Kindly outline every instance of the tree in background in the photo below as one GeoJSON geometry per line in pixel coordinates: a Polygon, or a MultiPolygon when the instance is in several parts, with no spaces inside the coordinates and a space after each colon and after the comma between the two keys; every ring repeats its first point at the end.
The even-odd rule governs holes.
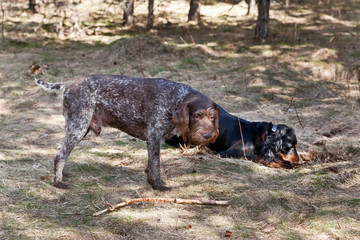
{"type": "Polygon", "coordinates": [[[36,9],[35,8],[36,4],[36,0],[29,0],[29,9],[32,13],[36,13],[36,9]]]}
{"type": "Polygon", "coordinates": [[[146,28],[148,32],[153,26],[154,14],[154,12],[153,14],[154,10],[154,0],[149,0],[148,7],[148,16],[147,26],[146,28]]]}
{"type": "Polygon", "coordinates": [[[270,4],[270,0],[259,0],[257,1],[258,9],[258,14],[257,23],[255,29],[255,39],[261,41],[265,39],[269,36],[269,14],[270,4]]]}
{"type": "Polygon", "coordinates": [[[255,6],[256,2],[256,0],[245,0],[245,1],[248,5],[248,10],[246,15],[253,15],[254,13],[255,6]]]}
{"type": "Polygon", "coordinates": [[[1,18],[1,35],[2,41],[2,45],[3,47],[5,43],[4,30],[4,25],[5,11],[3,5],[3,0],[0,0],[0,4],[1,18]]]}
{"type": "Polygon", "coordinates": [[[123,13],[123,26],[127,25],[128,26],[132,25],[134,22],[134,0],[126,0],[125,3],[125,5],[123,13]]]}
{"type": "Polygon", "coordinates": [[[188,15],[188,21],[195,21],[193,22],[198,23],[200,20],[200,0],[190,0],[190,9],[188,15]]]}

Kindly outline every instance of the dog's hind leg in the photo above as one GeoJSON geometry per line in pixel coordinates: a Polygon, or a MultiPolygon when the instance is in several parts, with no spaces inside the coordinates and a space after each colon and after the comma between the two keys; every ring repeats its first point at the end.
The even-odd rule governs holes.
{"type": "Polygon", "coordinates": [[[73,150],[77,143],[81,141],[86,134],[88,130],[91,119],[85,118],[78,119],[78,121],[68,120],[66,121],[65,132],[65,137],[63,145],[54,160],[54,171],[55,175],[54,180],[54,186],[60,188],[68,188],[67,184],[63,183],[63,171],[65,163],[71,152],[73,150]]]}

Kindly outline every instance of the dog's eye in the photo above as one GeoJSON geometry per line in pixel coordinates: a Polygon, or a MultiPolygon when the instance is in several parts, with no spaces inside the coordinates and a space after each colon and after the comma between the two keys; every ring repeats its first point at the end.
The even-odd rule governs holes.
{"type": "Polygon", "coordinates": [[[200,120],[202,117],[202,115],[200,114],[195,114],[194,117],[196,120],[200,120]]]}
{"type": "Polygon", "coordinates": [[[291,151],[292,147],[286,147],[282,149],[284,153],[287,153],[291,151]]]}

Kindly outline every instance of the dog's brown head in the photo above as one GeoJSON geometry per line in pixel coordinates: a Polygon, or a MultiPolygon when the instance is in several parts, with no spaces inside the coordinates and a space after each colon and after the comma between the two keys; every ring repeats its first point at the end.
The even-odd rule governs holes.
{"type": "Polygon", "coordinates": [[[219,134],[219,122],[220,110],[215,103],[211,101],[208,97],[200,93],[191,93],[185,98],[183,103],[177,109],[172,118],[172,121],[180,132],[185,143],[193,145],[198,145],[202,146],[210,144],[215,142],[219,134]]]}

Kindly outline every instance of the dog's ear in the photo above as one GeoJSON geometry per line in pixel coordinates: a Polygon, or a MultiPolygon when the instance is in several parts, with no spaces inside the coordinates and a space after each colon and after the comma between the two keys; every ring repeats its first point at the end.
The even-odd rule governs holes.
{"type": "Polygon", "coordinates": [[[272,132],[273,125],[271,121],[268,126],[267,132],[270,133],[272,132]]]}
{"type": "Polygon", "coordinates": [[[181,133],[184,143],[188,142],[187,141],[189,130],[189,107],[188,103],[182,103],[184,104],[180,105],[173,115],[172,118],[172,122],[181,133]]]}
{"type": "Polygon", "coordinates": [[[214,124],[216,131],[216,137],[215,137],[211,140],[211,144],[214,144],[216,141],[219,134],[219,125],[220,113],[220,109],[215,103],[214,106],[213,106],[216,112],[214,119],[214,122],[215,126],[214,124]]]}
{"type": "Polygon", "coordinates": [[[257,134],[255,136],[255,142],[258,144],[262,144],[265,140],[266,134],[269,128],[268,128],[264,122],[262,122],[258,128],[257,134]]]}

